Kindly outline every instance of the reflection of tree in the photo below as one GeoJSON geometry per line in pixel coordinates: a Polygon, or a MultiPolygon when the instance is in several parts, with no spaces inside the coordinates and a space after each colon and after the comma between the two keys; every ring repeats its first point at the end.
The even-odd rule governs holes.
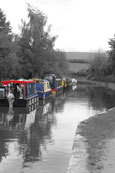
{"type": "Polygon", "coordinates": [[[9,130],[5,130],[4,128],[2,129],[0,129],[0,163],[2,160],[2,158],[7,156],[8,155],[8,151],[7,147],[6,138],[8,141],[11,137],[12,139],[12,134],[9,130]]]}
{"type": "MultiPolygon", "coordinates": [[[[48,121],[47,120],[47,116],[41,116],[42,112],[42,108],[38,108],[37,110],[34,124],[30,127],[29,132],[29,137],[26,142],[26,149],[23,154],[25,164],[27,162],[39,160],[41,159],[42,152],[41,150],[41,146],[43,145],[45,146],[47,141],[46,140],[46,139],[51,140],[51,128],[52,122],[48,121]]],[[[21,142],[22,144],[22,141],[21,142]]]]}
{"type": "MultiPolygon", "coordinates": [[[[18,114],[18,115],[14,113],[14,111],[6,108],[0,110],[3,113],[0,113],[0,161],[2,161],[2,158],[7,156],[9,151],[8,151],[8,144],[11,139],[15,139],[16,138],[17,131],[19,133],[20,129],[21,131],[25,128],[22,128],[22,125],[23,125],[23,127],[24,127],[24,124],[21,124],[21,128],[17,128],[18,127],[17,124],[19,123],[20,115],[18,114]],[[4,113],[5,112],[5,113],[4,113]]],[[[23,115],[23,121],[25,119],[25,116],[23,115]]]]}
{"type": "Polygon", "coordinates": [[[62,101],[60,97],[58,98],[59,100],[57,101],[57,96],[56,98],[50,99],[50,102],[46,101],[40,104],[42,105],[38,107],[36,112],[35,123],[31,126],[30,131],[30,137],[26,143],[26,149],[23,154],[24,156],[24,163],[39,160],[40,160],[42,156],[42,152],[43,148],[46,150],[48,141],[49,142],[52,142],[52,134],[51,129],[52,125],[56,124],[56,116],[55,118],[54,113],[57,109],[58,110],[62,109],[63,105],[61,101],[62,101]],[[60,99],[60,103],[59,101],[60,99]],[[45,107],[46,105],[46,109],[45,107]]]}
{"type": "Polygon", "coordinates": [[[20,136],[19,140],[20,146],[20,153],[24,154],[23,155],[24,161],[24,166],[27,166],[26,162],[32,162],[36,161],[41,160],[43,149],[47,150],[47,143],[53,142],[52,141],[52,133],[51,129],[53,125],[56,125],[56,118],[54,115],[54,113],[63,109],[64,99],[64,97],[59,96],[61,97],[56,97],[49,100],[43,101],[40,102],[40,106],[37,108],[36,112],[35,121],[31,126],[29,129],[26,129],[26,133],[22,133],[20,136]]]}
{"type": "Polygon", "coordinates": [[[65,92],[64,94],[56,96],[52,101],[52,111],[55,112],[59,112],[63,111],[66,97],[66,96],[65,92]]]}
{"type": "Polygon", "coordinates": [[[30,126],[26,126],[27,116],[31,117],[31,115],[33,111],[29,113],[25,110],[20,109],[18,108],[14,108],[13,112],[10,111],[10,113],[13,113],[13,116],[9,116],[9,110],[4,109],[4,108],[0,110],[2,112],[0,115],[0,119],[2,119],[2,127],[0,123],[0,159],[8,153],[8,147],[7,145],[10,139],[18,139],[19,146],[18,151],[19,149],[18,153],[23,156],[24,162],[24,166],[28,166],[25,164],[28,162],[32,162],[40,160],[42,156],[43,149],[47,150],[47,143],[53,142],[52,141],[52,132],[51,130],[53,125],[56,125],[56,118],[55,113],[56,113],[63,110],[65,99],[64,95],[60,95],[52,98],[48,100],[41,102],[36,110],[35,119],[34,121],[30,122],[30,126]],[[7,144],[6,143],[6,138],[7,140],[7,144]]]}
{"type": "Polygon", "coordinates": [[[88,96],[87,87],[83,85],[80,85],[79,87],[79,84],[75,90],[67,90],[66,93],[66,97],[71,98],[80,98],[78,99],[84,98],[88,98],[88,96]]]}
{"type": "Polygon", "coordinates": [[[104,108],[108,109],[112,107],[114,107],[115,103],[114,94],[115,96],[114,92],[108,89],[100,87],[94,87],[96,88],[92,87],[94,88],[89,88],[90,102],[93,108],[95,109],[99,109],[104,108]]]}
{"type": "Polygon", "coordinates": [[[8,154],[8,150],[6,140],[10,140],[9,139],[14,137],[14,136],[12,132],[10,127],[11,125],[12,120],[14,116],[14,113],[12,108],[9,108],[6,113],[7,114],[1,113],[0,114],[0,160],[1,162],[2,158],[7,156],[8,154]]]}
{"type": "MultiPolygon", "coordinates": [[[[43,153],[47,148],[47,144],[53,141],[52,136],[52,126],[56,126],[57,120],[55,114],[58,112],[63,111],[64,107],[65,99],[66,101],[67,97],[72,98],[70,97],[75,98],[79,100],[81,98],[86,98],[90,100],[91,104],[94,108],[108,107],[111,99],[111,104],[115,104],[113,97],[113,92],[107,92],[109,91],[102,88],[88,87],[77,87],[77,89],[73,91],[71,90],[64,93],[66,95],[60,95],[44,101],[41,101],[35,112],[35,119],[30,122],[29,126],[26,126],[27,117],[32,115],[33,111],[29,113],[28,112],[19,110],[18,108],[14,109],[13,116],[10,116],[10,120],[7,116],[8,110],[3,110],[3,111],[0,115],[0,121],[1,119],[0,128],[0,162],[5,155],[6,157],[8,153],[8,149],[7,145],[10,139],[17,139],[19,145],[18,152],[19,154],[23,156],[24,161],[24,165],[22,166],[29,166],[27,165],[29,162],[33,162],[38,161],[42,159],[43,153]],[[9,119],[10,123],[7,122],[9,119]],[[5,113],[3,112],[6,111],[5,113]]],[[[95,148],[94,147],[98,149],[99,143],[98,141],[93,142],[95,143],[88,142],[89,138],[87,136],[88,145],[93,148],[95,148]]],[[[97,157],[95,153],[92,149],[91,152],[97,157]]],[[[99,159],[101,156],[101,151],[98,157],[99,159]]],[[[101,128],[97,125],[97,129],[101,128]]],[[[99,140],[103,142],[103,138],[99,140]]],[[[85,131],[86,129],[85,128],[84,133],[86,133],[85,131]]],[[[96,136],[94,134],[95,138],[96,140],[96,136]]],[[[97,131],[96,134],[98,133],[97,131]]]]}
{"type": "MultiPolygon", "coordinates": [[[[3,124],[4,124],[4,130],[8,129],[6,133],[8,137],[5,137],[5,139],[9,139],[6,141],[9,142],[10,138],[10,137],[19,139],[17,140],[20,148],[17,148],[19,154],[23,156],[24,161],[24,165],[22,166],[28,166],[28,163],[31,162],[39,161],[42,157],[43,153],[44,152],[42,151],[47,149],[47,145],[48,143],[52,143],[52,126],[56,125],[57,122],[56,119],[55,113],[59,112],[57,111],[62,111],[64,106],[65,101],[65,97],[60,95],[61,96],[57,96],[45,101],[41,102],[37,109],[36,108],[35,120],[29,127],[27,126],[26,128],[26,125],[27,117],[30,115],[25,112],[18,109],[14,109],[14,115],[12,119],[10,119],[10,126],[9,128],[9,123],[6,124],[6,118],[8,110],[4,113],[3,124]],[[11,136],[10,134],[11,132],[11,136]]],[[[5,147],[1,149],[1,158],[8,152],[7,146],[5,148],[6,142],[5,144],[5,140],[1,140],[0,142],[1,146],[0,144],[1,148],[2,146],[5,147]]],[[[31,111],[30,114],[31,116],[31,111]]],[[[4,112],[4,108],[3,111],[4,112]]]]}
{"type": "Polygon", "coordinates": [[[87,85],[88,86],[82,85],[78,85],[77,89],[73,91],[72,90],[66,93],[67,97],[71,98],[82,99],[82,98],[85,99],[85,98],[89,100],[90,104],[93,108],[93,109],[100,110],[104,108],[108,109],[115,106],[115,94],[112,90],[102,87],[87,85]]]}

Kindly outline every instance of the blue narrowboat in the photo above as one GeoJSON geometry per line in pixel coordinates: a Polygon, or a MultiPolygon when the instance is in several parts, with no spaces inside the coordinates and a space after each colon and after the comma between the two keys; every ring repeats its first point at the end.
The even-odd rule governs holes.
{"type": "Polygon", "coordinates": [[[40,99],[44,99],[50,96],[52,96],[52,91],[50,87],[50,84],[48,80],[42,79],[33,78],[33,79],[36,83],[36,87],[38,95],[40,99]]]}
{"type": "Polygon", "coordinates": [[[7,106],[9,105],[8,96],[9,92],[10,93],[12,97],[13,95],[13,106],[20,106],[18,107],[23,106],[21,107],[29,106],[33,104],[38,104],[39,99],[36,88],[36,82],[31,80],[8,80],[6,81],[2,81],[2,87],[0,89],[0,106],[7,106]]]}
{"type": "Polygon", "coordinates": [[[56,75],[54,74],[48,74],[44,76],[44,79],[48,80],[50,82],[50,86],[52,90],[52,93],[55,94],[62,93],[63,92],[62,79],[60,78],[56,78],[56,75]]]}

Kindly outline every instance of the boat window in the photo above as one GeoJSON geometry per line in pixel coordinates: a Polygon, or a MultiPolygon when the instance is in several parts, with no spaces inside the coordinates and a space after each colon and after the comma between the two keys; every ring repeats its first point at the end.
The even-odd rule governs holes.
{"type": "Polygon", "coordinates": [[[44,83],[44,90],[46,90],[46,83],[44,83]]]}
{"type": "Polygon", "coordinates": [[[21,85],[20,87],[22,91],[21,96],[23,99],[24,97],[24,85],[21,85]]]}
{"type": "Polygon", "coordinates": [[[47,83],[47,88],[49,88],[49,83],[47,83]]]}
{"type": "Polygon", "coordinates": [[[35,83],[28,83],[26,86],[26,94],[27,98],[29,96],[31,96],[35,94],[35,83]]]}

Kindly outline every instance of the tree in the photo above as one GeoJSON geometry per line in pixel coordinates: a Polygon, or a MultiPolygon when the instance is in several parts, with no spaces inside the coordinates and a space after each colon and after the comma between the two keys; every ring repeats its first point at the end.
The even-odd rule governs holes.
{"type": "Polygon", "coordinates": [[[20,47],[20,52],[19,50],[18,54],[20,58],[20,64],[25,67],[25,72],[27,68],[28,69],[26,74],[30,73],[29,74],[30,77],[37,76],[44,76],[42,75],[47,72],[57,73],[61,72],[61,70],[65,71],[66,62],[65,55],[59,51],[55,51],[54,48],[54,44],[57,37],[58,36],[50,36],[51,25],[47,27],[46,28],[47,21],[47,17],[41,11],[33,9],[29,4],[28,6],[28,14],[29,22],[27,23],[23,21],[22,20],[22,25],[20,39],[19,43],[20,47]],[[63,66],[64,68],[61,67],[63,66]]]}
{"type": "Polygon", "coordinates": [[[110,49],[108,52],[109,58],[109,62],[107,63],[109,63],[108,67],[109,71],[109,75],[114,75],[115,77],[115,36],[114,34],[114,38],[110,39],[109,40],[108,45],[109,43],[110,49]]]}
{"type": "Polygon", "coordinates": [[[11,48],[12,36],[13,36],[11,32],[11,30],[10,23],[6,21],[6,18],[1,9],[0,10],[0,69],[1,71],[0,78],[5,78],[6,76],[8,77],[9,72],[11,68],[11,65],[8,59],[9,53],[11,52],[11,48]]]}
{"type": "Polygon", "coordinates": [[[28,22],[22,21],[21,31],[20,35],[16,35],[12,33],[11,27],[9,22],[6,21],[6,17],[0,8],[0,68],[1,72],[0,75],[0,79],[8,79],[15,78],[13,79],[24,78],[31,78],[35,76],[35,75],[40,77],[49,72],[50,73],[61,74],[66,71],[67,67],[67,61],[65,57],[65,54],[58,50],[58,51],[54,50],[54,46],[57,36],[51,36],[50,33],[51,29],[51,25],[47,27],[47,16],[43,14],[40,10],[37,10],[33,9],[29,4],[28,7],[28,17],[29,21],[28,22]]]}
{"type": "Polygon", "coordinates": [[[39,74],[41,77],[43,74],[46,66],[48,66],[47,56],[45,56],[52,53],[49,53],[53,51],[53,49],[54,43],[56,39],[56,37],[51,37],[49,33],[50,33],[51,26],[50,26],[45,30],[46,25],[47,21],[47,17],[41,11],[33,9],[29,5],[28,9],[29,15],[28,13],[29,19],[29,25],[30,35],[31,45],[31,49],[33,53],[33,70],[34,74],[39,74]]]}
{"type": "Polygon", "coordinates": [[[17,38],[17,42],[19,47],[18,48],[17,54],[19,59],[19,63],[22,69],[22,74],[20,75],[24,78],[31,78],[32,76],[32,70],[33,58],[33,54],[31,50],[30,39],[30,35],[29,31],[30,32],[28,28],[28,24],[26,24],[23,20],[22,23],[23,25],[21,31],[21,35],[17,38]]]}
{"type": "Polygon", "coordinates": [[[98,51],[94,53],[94,57],[90,62],[90,66],[88,70],[88,76],[89,74],[88,78],[99,80],[105,80],[104,78],[107,74],[107,67],[106,69],[107,65],[108,59],[106,54],[103,52],[98,51]]]}
{"type": "Polygon", "coordinates": [[[10,23],[6,21],[6,17],[5,16],[1,9],[0,10],[0,68],[1,74],[0,72],[0,77],[1,81],[3,79],[18,78],[20,77],[21,67],[20,68],[19,63],[17,55],[18,44],[17,43],[17,39],[15,38],[19,37],[13,34],[11,28],[10,23]]]}
{"type": "Polygon", "coordinates": [[[10,23],[6,21],[6,18],[1,9],[0,10],[0,57],[4,57],[3,58],[8,55],[10,47],[11,44],[10,44],[12,40],[12,36],[14,35],[12,35],[10,23]]]}

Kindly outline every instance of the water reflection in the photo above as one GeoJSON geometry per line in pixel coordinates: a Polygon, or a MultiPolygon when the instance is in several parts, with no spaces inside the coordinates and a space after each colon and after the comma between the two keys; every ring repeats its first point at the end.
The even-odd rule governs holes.
{"type": "Polygon", "coordinates": [[[16,108],[10,109],[7,107],[0,107],[0,160],[3,172],[12,172],[12,170],[17,173],[22,171],[27,172],[32,172],[33,168],[35,173],[39,168],[39,172],[45,172],[49,173],[58,172],[66,172],[67,166],[69,159],[70,155],[75,131],[78,123],[88,117],[93,115],[97,113],[96,111],[102,111],[109,108],[115,104],[115,99],[113,92],[109,92],[102,88],[74,86],[72,89],[66,92],[59,96],[44,101],[40,100],[39,106],[26,109],[27,108],[16,108]],[[15,168],[13,167],[15,163],[15,168]],[[59,166],[57,163],[58,160],[59,166]],[[35,167],[35,163],[37,164],[35,167]],[[60,169],[59,171],[58,166],[60,169]]]}
{"type": "Polygon", "coordinates": [[[70,99],[70,96],[73,100],[73,98],[78,99],[81,101],[85,99],[87,100],[90,108],[91,108],[92,106],[93,110],[98,110],[100,111],[107,110],[115,106],[115,92],[109,89],[101,87],[95,86],[89,86],[79,85],[67,93],[67,95],[70,99]]]}
{"type": "Polygon", "coordinates": [[[56,120],[55,116],[53,116],[55,112],[61,111],[63,109],[63,105],[64,95],[60,96],[55,99],[53,98],[49,100],[44,101],[40,101],[40,103],[38,107],[32,111],[29,112],[30,109],[22,108],[15,108],[1,107],[0,112],[0,160],[2,161],[3,158],[7,158],[8,155],[12,154],[9,147],[10,143],[11,141],[12,143],[12,147],[13,145],[17,145],[16,151],[18,155],[22,156],[23,163],[23,167],[25,167],[29,166],[27,163],[38,161],[42,159],[42,153],[44,149],[46,150],[48,141],[50,143],[52,142],[51,127],[56,124],[56,120]]]}

